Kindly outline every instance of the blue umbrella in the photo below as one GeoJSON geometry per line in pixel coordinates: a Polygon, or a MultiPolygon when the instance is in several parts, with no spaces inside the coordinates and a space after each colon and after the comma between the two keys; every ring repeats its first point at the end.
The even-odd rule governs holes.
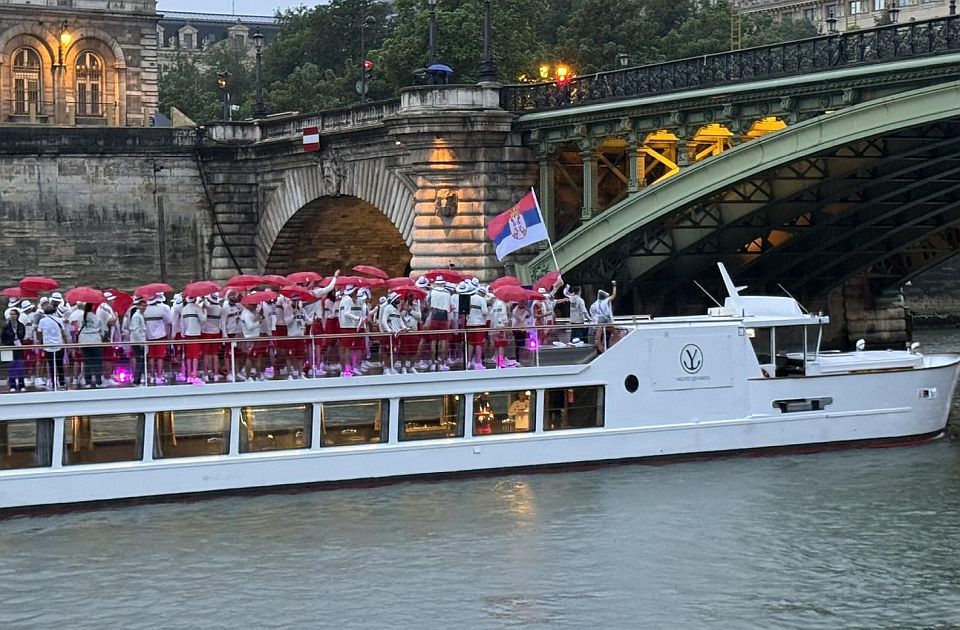
{"type": "Polygon", "coordinates": [[[433,64],[426,69],[433,71],[440,71],[444,72],[448,74],[453,74],[453,70],[448,66],[444,64],[433,64]]]}

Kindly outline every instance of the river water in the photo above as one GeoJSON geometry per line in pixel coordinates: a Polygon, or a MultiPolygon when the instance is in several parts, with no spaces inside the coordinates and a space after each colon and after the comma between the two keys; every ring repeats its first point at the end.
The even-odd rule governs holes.
{"type": "MultiPolygon", "coordinates": [[[[0,628],[522,628],[954,628],[960,624],[960,442],[942,441],[924,446],[612,467],[588,471],[486,478],[144,506],[0,522],[0,628]]],[[[960,333],[919,331],[924,350],[960,350],[960,333]]]]}

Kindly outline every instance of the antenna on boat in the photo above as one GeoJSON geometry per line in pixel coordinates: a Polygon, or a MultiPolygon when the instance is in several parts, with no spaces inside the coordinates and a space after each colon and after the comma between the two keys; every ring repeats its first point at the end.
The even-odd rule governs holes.
{"type": "Polygon", "coordinates": [[[726,289],[730,298],[734,299],[739,298],[739,291],[748,288],[745,286],[735,286],[730,276],[722,262],[718,262],[717,264],[726,289]]]}
{"type": "Polygon", "coordinates": [[[718,307],[722,307],[721,303],[716,299],[696,280],[693,280],[694,284],[715,303],[718,307]]]}
{"type": "Polygon", "coordinates": [[[811,313],[803,305],[803,304],[798,301],[782,284],[778,283],[778,287],[789,297],[794,300],[797,304],[803,311],[804,313],[809,315],[811,313]]]}

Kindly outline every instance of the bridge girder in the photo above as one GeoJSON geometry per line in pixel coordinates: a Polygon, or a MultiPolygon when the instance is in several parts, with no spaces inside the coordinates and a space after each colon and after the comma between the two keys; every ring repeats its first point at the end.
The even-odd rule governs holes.
{"type": "MultiPolygon", "coordinates": [[[[616,278],[643,293],[683,293],[697,279],[712,277],[708,267],[722,259],[736,269],[737,279],[762,291],[781,282],[805,297],[819,296],[853,275],[866,275],[877,292],[901,282],[949,256],[959,241],[960,202],[952,202],[960,190],[960,124],[954,99],[960,98],[960,81],[866,103],[813,120],[741,146],[688,169],[671,180],[632,195],[556,244],[557,257],[570,278],[589,285],[616,278]]],[[[547,261],[541,255],[527,266],[534,277],[547,261]]]]}

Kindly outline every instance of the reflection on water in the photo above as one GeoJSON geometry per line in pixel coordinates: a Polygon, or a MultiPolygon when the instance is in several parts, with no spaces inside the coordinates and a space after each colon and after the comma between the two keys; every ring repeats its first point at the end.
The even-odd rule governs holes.
{"type": "MultiPolygon", "coordinates": [[[[239,497],[0,522],[1,627],[153,627],[516,628],[530,626],[564,628],[847,628],[955,627],[960,624],[960,444],[944,441],[921,447],[847,451],[800,456],[738,458],[654,466],[633,465],[557,474],[497,477],[258,497],[239,497]]],[[[960,336],[921,336],[924,350],[960,348],[960,336]]]]}

